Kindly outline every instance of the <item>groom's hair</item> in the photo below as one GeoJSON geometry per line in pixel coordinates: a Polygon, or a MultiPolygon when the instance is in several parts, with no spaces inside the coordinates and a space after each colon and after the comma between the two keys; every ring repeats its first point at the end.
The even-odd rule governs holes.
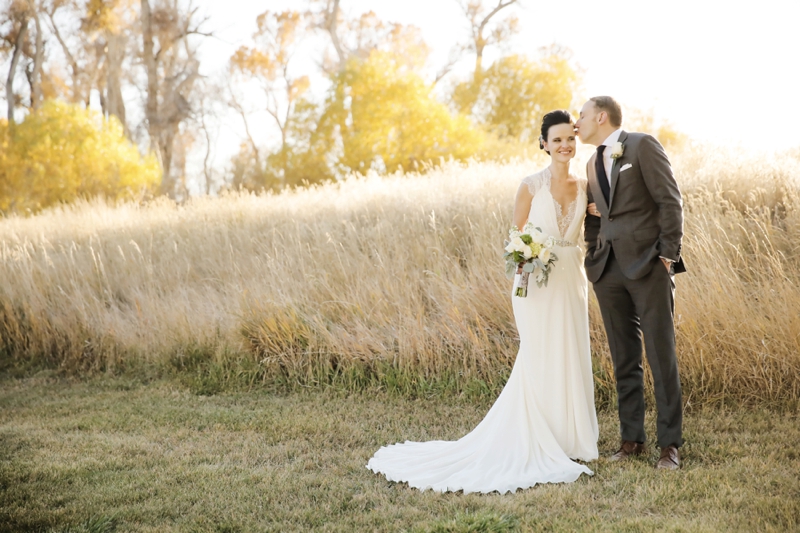
{"type": "Polygon", "coordinates": [[[610,124],[618,129],[622,124],[622,110],[620,104],[613,98],[609,96],[598,96],[590,98],[590,99],[599,111],[605,111],[608,115],[610,124]]]}

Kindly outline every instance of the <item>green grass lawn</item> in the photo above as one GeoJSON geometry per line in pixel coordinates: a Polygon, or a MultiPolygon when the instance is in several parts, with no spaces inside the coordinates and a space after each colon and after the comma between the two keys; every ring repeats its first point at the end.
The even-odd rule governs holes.
{"type": "MultiPolygon", "coordinates": [[[[412,400],[379,393],[348,396],[319,390],[281,395],[255,391],[200,397],[171,382],[141,383],[119,379],[67,382],[36,376],[28,379],[0,381],[0,531],[441,531],[788,531],[800,529],[800,426],[798,415],[763,411],[701,411],[687,414],[683,469],[679,472],[655,472],[656,448],[649,457],[617,465],[603,459],[591,465],[596,474],[571,484],[543,485],[508,496],[421,493],[372,474],[363,466],[378,446],[400,440],[454,439],[468,431],[481,419],[490,403],[448,398],[412,400]]],[[[607,456],[617,445],[616,416],[601,412],[601,455],[607,456]]],[[[655,435],[651,414],[648,429],[655,435]]]]}

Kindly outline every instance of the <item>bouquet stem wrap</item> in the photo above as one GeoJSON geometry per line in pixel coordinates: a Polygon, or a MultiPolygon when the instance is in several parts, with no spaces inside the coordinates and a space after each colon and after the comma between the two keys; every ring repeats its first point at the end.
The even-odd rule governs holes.
{"type": "Polygon", "coordinates": [[[519,297],[527,297],[530,273],[524,271],[521,273],[516,275],[515,279],[513,295],[519,297]]]}

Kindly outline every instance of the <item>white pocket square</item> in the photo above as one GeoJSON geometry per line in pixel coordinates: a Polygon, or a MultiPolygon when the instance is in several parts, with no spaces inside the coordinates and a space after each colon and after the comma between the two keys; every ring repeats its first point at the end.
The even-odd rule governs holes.
{"type": "Polygon", "coordinates": [[[623,165],[620,170],[620,172],[624,171],[632,167],[632,164],[628,163],[628,164],[623,165]]]}

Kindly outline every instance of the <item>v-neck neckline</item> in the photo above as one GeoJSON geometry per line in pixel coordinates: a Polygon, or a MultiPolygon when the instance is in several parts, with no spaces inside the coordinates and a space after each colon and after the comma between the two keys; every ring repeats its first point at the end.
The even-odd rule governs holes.
{"type": "MultiPolygon", "coordinates": [[[[548,192],[552,200],[558,205],[561,210],[562,215],[568,212],[570,208],[578,199],[580,192],[579,188],[580,187],[576,186],[576,193],[572,201],[567,205],[566,209],[555,197],[552,193],[552,184],[553,178],[552,171],[547,167],[548,175],[548,192]]],[[[558,212],[556,212],[556,216],[558,217],[558,212]]]]}

